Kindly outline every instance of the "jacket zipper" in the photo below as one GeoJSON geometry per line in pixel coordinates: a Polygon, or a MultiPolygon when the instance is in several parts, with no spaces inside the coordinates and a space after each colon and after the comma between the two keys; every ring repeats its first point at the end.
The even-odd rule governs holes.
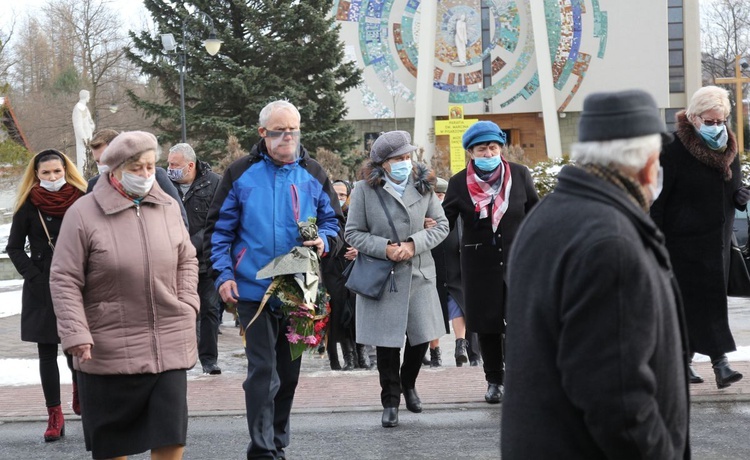
{"type": "Polygon", "coordinates": [[[136,212],[139,223],[139,228],[142,239],[142,246],[144,257],[144,267],[146,274],[146,288],[149,295],[149,302],[148,309],[150,318],[150,322],[152,351],[156,360],[156,371],[161,373],[161,361],[158,346],[156,322],[157,322],[157,313],[155,307],[155,302],[153,296],[153,288],[151,280],[151,272],[148,257],[149,252],[146,237],[146,233],[143,220],[140,213],[140,205],[136,203],[136,212]]]}

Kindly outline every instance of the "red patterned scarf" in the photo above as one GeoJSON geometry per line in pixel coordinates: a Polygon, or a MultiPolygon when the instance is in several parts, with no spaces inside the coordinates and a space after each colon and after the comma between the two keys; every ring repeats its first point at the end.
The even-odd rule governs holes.
{"type": "Polygon", "coordinates": [[[482,180],[476,173],[474,168],[473,161],[469,162],[467,168],[467,185],[470,196],[475,207],[475,211],[480,219],[488,217],[491,212],[492,218],[492,229],[494,234],[497,230],[501,219],[508,208],[510,192],[512,183],[509,163],[505,159],[501,157],[501,163],[486,181],[482,180]],[[497,181],[502,181],[500,186],[496,187],[497,181]]]}
{"type": "Polygon", "coordinates": [[[33,187],[29,193],[29,198],[32,204],[40,210],[44,214],[49,216],[62,218],[69,207],[79,198],[85,193],[66,182],[58,192],[49,191],[43,188],[38,184],[33,187]]]}

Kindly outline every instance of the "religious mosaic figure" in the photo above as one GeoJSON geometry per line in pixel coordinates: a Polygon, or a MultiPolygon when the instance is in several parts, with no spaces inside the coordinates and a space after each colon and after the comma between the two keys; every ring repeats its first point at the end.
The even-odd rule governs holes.
{"type": "Polygon", "coordinates": [[[462,14],[456,21],[455,32],[455,43],[457,51],[457,61],[451,64],[457,67],[466,65],[467,28],[466,16],[462,14]]]}

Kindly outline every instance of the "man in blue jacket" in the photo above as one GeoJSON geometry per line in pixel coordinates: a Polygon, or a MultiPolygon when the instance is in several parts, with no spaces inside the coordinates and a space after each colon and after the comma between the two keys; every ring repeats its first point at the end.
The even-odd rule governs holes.
{"type": "Polygon", "coordinates": [[[259,119],[260,142],[253,147],[250,154],[232,163],[225,172],[208,213],[204,238],[206,250],[213,265],[216,286],[223,301],[236,306],[245,334],[248,373],[244,385],[250,441],[246,458],[285,458],[284,449],[290,442],[289,417],[300,370],[301,359],[292,361],[286,334],[286,320],[276,311],[266,307],[248,329],[248,324],[255,315],[271,279],[256,280],[257,271],[278,256],[286,254],[296,245],[314,246],[321,256],[334,251],[341,241],[339,235],[343,220],[334,190],[324,170],[300,145],[300,114],[294,105],[285,101],[275,101],[262,108],[259,119]],[[319,235],[316,240],[301,243],[297,223],[315,217],[319,235]]]}

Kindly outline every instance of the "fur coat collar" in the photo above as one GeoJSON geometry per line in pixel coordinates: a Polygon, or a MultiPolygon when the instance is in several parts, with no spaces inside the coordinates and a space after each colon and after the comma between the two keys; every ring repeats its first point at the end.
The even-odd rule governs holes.
{"type": "Polygon", "coordinates": [[[677,113],[677,126],[676,135],[685,147],[688,152],[701,162],[709,166],[722,172],[724,180],[728,181],[732,179],[731,165],[738,153],[736,138],[727,125],[728,140],[726,148],[722,151],[713,150],[709,148],[697,132],[694,126],[688,119],[684,111],[677,113]]]}

